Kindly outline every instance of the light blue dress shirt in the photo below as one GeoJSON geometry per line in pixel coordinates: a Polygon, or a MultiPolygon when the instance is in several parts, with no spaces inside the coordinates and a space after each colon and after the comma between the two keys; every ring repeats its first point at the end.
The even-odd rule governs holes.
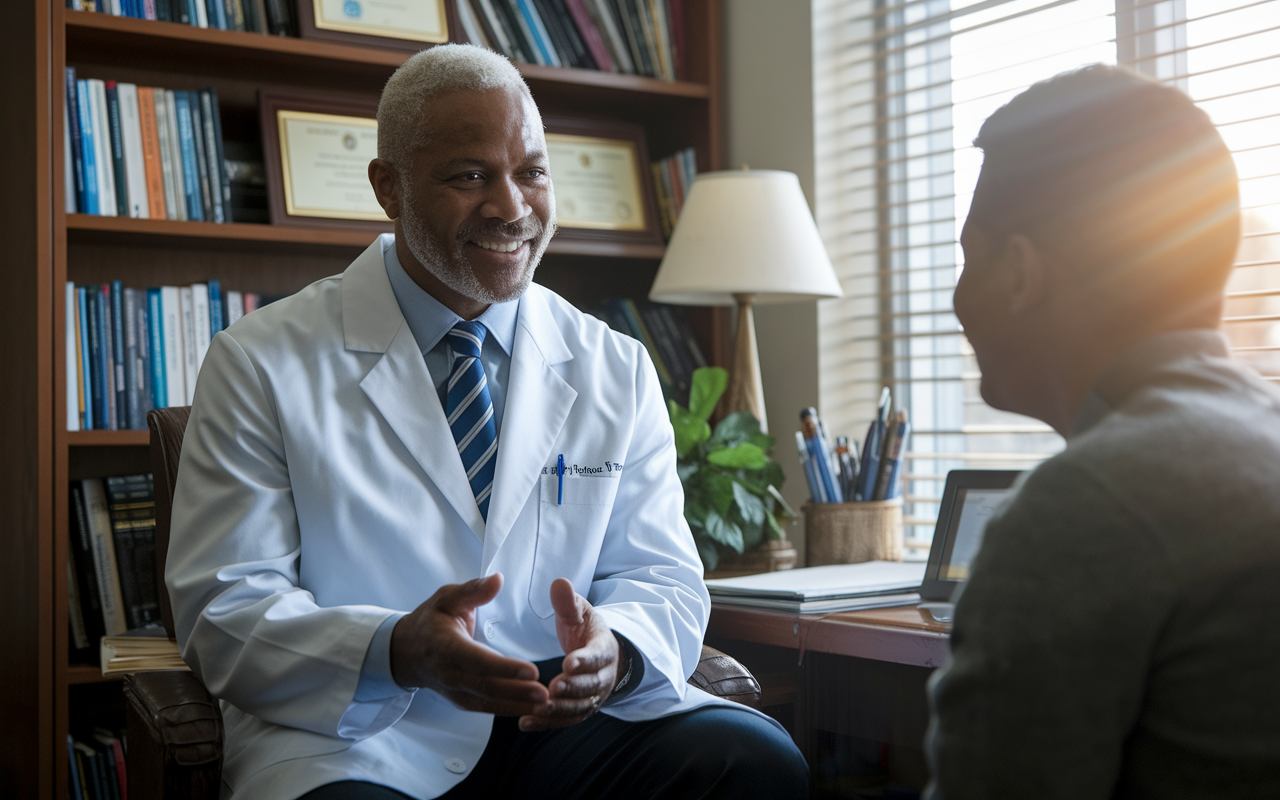
{"type": "MultiPolygon", "coordinates": [[[[421,288],[408,274],[397,257],[394,235],[383,234],[380,241],[387,274],[399,307],[420,349],[443,409],[454,355],[445,337],[448,332],[463,319],[421,288]]],[[[475,320],[484,324],[488,332],[481,351],[481,362],[485,371],[494,414],[496,432],[500,436],[505,404],[505,391],[510,371],[511,350],[515,334],[519,300],[492,305],[475,320]]],[[[405,691],[392,677],[390,662],[390,643],[393,627],[406,614],[396,613],[388,617],[377,630],[368,648],[354,700],[366,702],[393,696],[405,691]]]]}

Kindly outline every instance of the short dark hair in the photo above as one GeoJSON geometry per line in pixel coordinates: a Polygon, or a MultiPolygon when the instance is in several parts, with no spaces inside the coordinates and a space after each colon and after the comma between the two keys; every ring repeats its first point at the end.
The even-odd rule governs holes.
{"type": "Polygon", "coordinates": [[[1023,232],[1039,244],[1068,253],[1074,268],[1104,267],[1123,274],[1158,266],[1157,283],[1195,293],[1221,291],[1231,267],[1239,236],[1239,184],[1231,154],[1208,116],[1178,89],[1155,82],[1126,69],[1098,64],[1061,74],[1033,85],[987,118],[973,144],[984,151],[984,162],[971,216],[999,249],[1010,234],[1023,232]]]}

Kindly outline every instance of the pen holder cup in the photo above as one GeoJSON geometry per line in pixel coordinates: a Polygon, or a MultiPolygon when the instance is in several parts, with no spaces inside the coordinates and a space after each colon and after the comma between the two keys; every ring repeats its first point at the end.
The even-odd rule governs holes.
{"type": "Polygon", "coordinates": [[[807,566],[866,562],[875,560],[902,561],[904,552],[903,525],[903,502],[900,497],[891,500],[862,502],[809,504],[805,505],[807,566]]]}

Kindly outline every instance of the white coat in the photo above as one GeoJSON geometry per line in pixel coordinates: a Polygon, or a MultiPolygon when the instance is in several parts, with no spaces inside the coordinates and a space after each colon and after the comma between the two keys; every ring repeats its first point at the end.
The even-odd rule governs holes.
{"type": "Polygon", "coordinates": [[[507,656],[536,661],[560,656],[548,586],[564,576],[644,655],[646,672],[638,690],[601,712],[627,720],[652,719],[720,701],[684,683],[695,668],[710,606],[698,556],[683,516],[673,437],[653,368],[643,348],[535,283],[520,301],[488,524],[478,511],[423,357],[397,305],[376,240],[346,271],[245,317],[214,338],[201,372],[181,457],[166,574],[183,658],[223,705],[226,733],[224,792],[240,797],[276,796],[267,777],[293,759],[291,775],[374,780],[416,797],[435,797],[462,780],[486,748],[493,717],[461,710],[427,688],[362,703],[353,700],[370,640],[389,614],[413,610],[441,586],[501,571],[506,582],[497,598],[478,612],[475,638],[507,656]],[[568,466],[561,503],[554,468],[561,453],[568,466]],[[337,763],[343,775],[334,777],[322,767],[337,763]]]}

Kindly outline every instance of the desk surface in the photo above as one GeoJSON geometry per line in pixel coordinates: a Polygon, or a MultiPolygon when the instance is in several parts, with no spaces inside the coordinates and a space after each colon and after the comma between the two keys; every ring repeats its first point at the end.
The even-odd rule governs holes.
{"type": "Polygon", "coordinates": [[[832,654],[925,667],[936,667],[943,664],[948,654],[949,626],[937,622],[913,605],[889,608],[821,614],[800,615],[735,606],[720,606],[713,602],[708,634],[713,636],[771,645],[832,654]]]}

